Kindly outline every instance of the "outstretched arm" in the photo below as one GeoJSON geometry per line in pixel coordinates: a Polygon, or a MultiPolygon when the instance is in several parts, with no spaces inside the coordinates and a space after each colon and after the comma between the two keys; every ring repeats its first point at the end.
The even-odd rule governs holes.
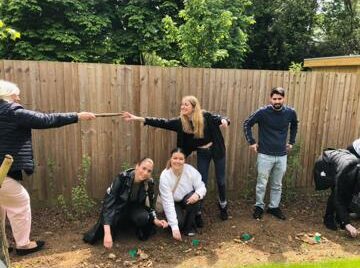
{"type": "Polygon", "coordinates": [[[35,129],[40,129],[55,128],[78,122],[78,120],[91,120],[97,118],[94,114],[89,112],[71,113],[43,113],[35,111],[23,109],[20,105],[14,109],[14,118],[19,126],[24,127],[35,129]]]}
{"type": "Polygon", "coordinates": [[[181,121],[179,118],[165,119],[164,118],[148,117],[144,118],[144,117],[137,116],[125,111],[126,112],[123,112],[122,118],[126,121],[138,121],[142,122],[146,125],[152,126],[153,127],[160,128],[173,131],[180,131],[182,128],[181,121]]]}
{"type": "Polygon", "coordinates": [[[123,112],[122,118],[126,121],[136,121],[145,122],[145,118],[143,117],[137,116],[128,112],[124,111],[126,112],[123,112]]]}

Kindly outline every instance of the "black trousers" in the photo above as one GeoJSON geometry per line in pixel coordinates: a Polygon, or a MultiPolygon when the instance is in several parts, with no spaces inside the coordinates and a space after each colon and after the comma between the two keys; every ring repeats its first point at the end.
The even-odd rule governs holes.
{"type": "MultiPolygon", "coordinates": [[[[154,224],[150,221],[150,217],[148,212],[143,205],[138,204],[134,203],[130,203],[122,215],[116,218],[113,225],[110,226],[113,239],[114,241],[121,230],[125,230],[131,228],[135,228],[138,239],[143,240],[147,240],[155,231],[154,224]]],[[[87,232],[85,233],[83,238],[84,242],[88,243],[93,244],[100,240],[104,238],[104,226],[100,217],[100,218],[96,224],[87,232]]]]}
{"type": "Polygon", "coordinates": [[[180,202],[175,202],[175,209],[177,216],[179,229],[182,231],[187,231],[195,227],[195,218],[196,214],[200,211],[200,202],[194,203],[196,204],[191,204],[187,205],[184,200],[180,202]]]}

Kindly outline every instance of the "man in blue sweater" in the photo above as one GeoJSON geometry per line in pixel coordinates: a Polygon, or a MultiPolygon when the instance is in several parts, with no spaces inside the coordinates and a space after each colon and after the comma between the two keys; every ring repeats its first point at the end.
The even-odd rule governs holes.
{"type": "Polygon", "coordinates": [[[261,219],[265,208],[264,199],[268,180],[270,177],[270,203],[268,207],[267,212],[282,220],[286,219],[279,206],[281,198],[282,186],[282,179],[287,167],[287,153],[292,147],[295,142],[295,138],[297,133],[298,123],[297,116],[295,110],[284,105],[285,97],[285,90],[279,86],[271,90],[270,97],[270,105],[262,107],[248,117],[243,124],[246,141],[250,144],[250,149],[257,153],[257,169],[258,175],[256,189],[256,202],[253,217],[256,219],[261,219]],[[251,128],[258,123],[258,143],[253,137],[251,128]],[[289,127],[290,127],[290,137],[287,143],[287,139],[289,127]]]}

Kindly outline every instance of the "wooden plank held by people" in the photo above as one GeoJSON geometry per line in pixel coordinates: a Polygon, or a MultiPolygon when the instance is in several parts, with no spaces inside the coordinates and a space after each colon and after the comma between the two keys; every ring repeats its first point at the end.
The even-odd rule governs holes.
{"type": "Polygon", "coordinates": [[[121,112],[119,113],[96,113],[95,116],[98,117],[108,117],[117,116],[121,116],[124,114],[121,112]]]}
{"type": "MultiPolygon", "coordinates": [[[[8,249],[7,241],[4,227],[2,223],[3,221],[1,213],[0,216],[0,268],[2,264],[6,266],[4,267],[10,267],[10,265],[8,249]]],[[[13,162],[13,158],[9,155],[5,155],[5,157],[0,167],[0,188],[9,170],[13,162]]]]}
{"type": "Polygon", "coordinates": [[[10,155],[5,155],[5,157],[0,167],[0,188],[7,175],[8,171],[9,171],[11,166],[13,162],[13,157],[10,155]]]}

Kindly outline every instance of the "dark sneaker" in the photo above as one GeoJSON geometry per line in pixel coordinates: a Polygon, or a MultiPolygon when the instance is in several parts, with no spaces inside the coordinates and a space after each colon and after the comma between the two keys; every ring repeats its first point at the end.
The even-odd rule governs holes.
{"type": "Polygon", "coordinates": [[[326,227],[327,228],[331,230],[332,230],[336,231],[338,228],[333,215],[325,215],[324,218],[323,222],[326,227]]]}
{"type": "Polygon", "coordinates": [[[34,253],[42,249],[45,243],[44,241],[38,240],[40,241],[36,241],[37,246],[33,248],[25,249],[16,249],[16,254],[20,256],[24,256],[29,254],[34,253]]]}
{"type": "Polygon", "coordinates": [[[204,222],[202,218],[202,215],[201,214],[197,214],[195,217],[195,223],[197,228],[203,228],[204,226],[204,222]]]}
{"type": "Polygon", "coordinates": [[[279,219],[284,220],[287,218],[285,216],[279,207],[276,208],[269,208],[267,209],[267,213],[271,214],[279,219]]]}
{"type": "Polygon", "coordinates": [[[219,203],[220,215],[221,220],[225,221],[226,220],[228,219],[227,204],[223,209],[220,205],[219,203]]]}
{"type": "Polygon", "coordinates": [[[253,214],[253,218],[258,220],[262,218],[264,210],[260,207],[259,206],[255,206],[253,214]]]}
{"type": "Polygon", "coordinates": [[[196,232],[197,231],[193,228],[188,228],[190,229],[184,230],[183,234],[184,232],[184,236],[185,235],[190,237],[195,236],[196,232]]]}

